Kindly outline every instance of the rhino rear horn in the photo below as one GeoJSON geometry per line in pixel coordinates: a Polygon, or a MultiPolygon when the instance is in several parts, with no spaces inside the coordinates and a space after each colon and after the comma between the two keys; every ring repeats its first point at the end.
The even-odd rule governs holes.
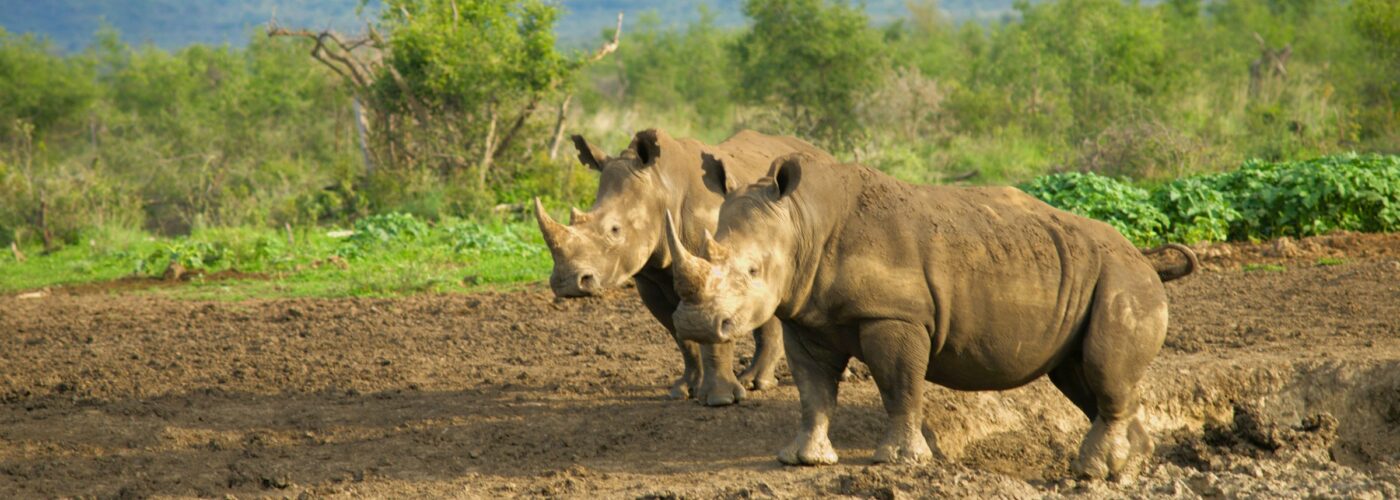
{"type": "Polygon", "coordinates": [[[579,224],[587,223],[592,218],[591,214],[579,210],[575,207],[570,207],[570,220],[569,225],[572,226],[579,224]]]}
{"type": "Polygon", "coordinates": [[[722,261],[728,257],[728,250],[715,240],[711,232],[707,228],[704,233],[704,245],[703,249],[706,258],[711,261],[722,261]]]}

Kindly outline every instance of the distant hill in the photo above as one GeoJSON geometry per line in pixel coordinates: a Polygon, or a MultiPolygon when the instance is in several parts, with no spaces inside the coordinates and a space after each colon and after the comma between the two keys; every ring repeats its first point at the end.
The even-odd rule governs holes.
{"type": "MultiPolygon", "coordinates": [[[[379,3],[371,0],[362,13],[357,14],[358,0],[0,0],[0,27],[15,33],[34,33],[50,38],[58,49],[66,51],[80,50],[92,41],[92,36],[104,22],[116,28],[126,40],[135,43],[150,43],[163,48],[172,49],[195,43],[244,45],[255,28],[266,23],[273,12],[283,25],[334,29],[350,32],[360,31],[366,20],[373,19],[379,3]]],[[[637,20],[644,11],[655,11],[666,25],[682,26],[698,18],[700,5],[707,4],[722,26],[740,26],[744,21],[739,0],[560,0],[566,13],[556,27],[560,44],[566,46],[590,45],[607,28],[613,26],[617,11],[627,12],[628,25],[637,20]]],[[[953,18],[989,20],[1011,13],[1012,0],[945,0],[939,3],[953,18]]],[[[875,23],[889,22],[906,14],[905,0],[866,0],[867,9],[875,23]]]]}

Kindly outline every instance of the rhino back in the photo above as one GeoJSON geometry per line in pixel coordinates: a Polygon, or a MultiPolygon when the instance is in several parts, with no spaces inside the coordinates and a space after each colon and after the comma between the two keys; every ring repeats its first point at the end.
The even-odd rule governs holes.
{"type": "Polygon", "coordinates": [[[826,319],[833,324],[849,324],[872,318],[897,319],[924,326],[934,340],[935,353],[927,379],[957,389],[1002,389],[1022,385],[1046,373],[1067,351],[1086,315],[1107,253],[1135,250],[1117,233],[1105,234],[1096,222],[1051,208],[1014,188],[996,187],[971,188],[911,186],[862,166],[860,188],[851,193],[851,208],[824,261],[822,288],[813,290],[817,304],[836,315],[826,319]]]}

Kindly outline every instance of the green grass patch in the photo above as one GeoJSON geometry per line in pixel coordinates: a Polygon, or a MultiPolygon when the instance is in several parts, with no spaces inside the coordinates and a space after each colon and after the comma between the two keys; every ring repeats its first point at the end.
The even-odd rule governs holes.
{"type": "Polygon", "coordinates": [[[188,237],[165,239],[138,233],[105,231],[85,235],[85,244],[71,245],[45,255],[36,248],[25,250],[31,257],[21,264],[8,255],[0,259],[0,293],[56,286],[108,281],[128,277],[159,277],[175,262],[193,276],[181,287],[151,287],[148,292],[194,299],[240,299],[266,297],[314,297],[391,296],[428,292],[442,293],[507,288],[547,278],[552,263],[535,227],[523,222],[481,222],[449,219],[433,224],[400,213],[361,218],[353,229],[301,228],[290,232],[256,228],[226,228],[197,231],[188,237]]]}
{"type": "Polygon", "coordinates": [[[1279,264],[1257,263],[1243,264],[1243,271],[1248,272],[1281,272],[1286,270],[1285,266],[1279,264]]]}
{"type": "Polygon", "coordinates": [[[1317,260],[1317,265],[1325,267],[1330,266],[1335,266],[1344,264],[1346,260],[1342,258],[1328,257],[1322,257],[1317,260]]]}

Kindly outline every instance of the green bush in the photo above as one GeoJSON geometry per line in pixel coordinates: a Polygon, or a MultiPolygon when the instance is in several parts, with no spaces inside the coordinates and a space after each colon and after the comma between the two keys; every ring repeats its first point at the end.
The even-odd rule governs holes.
{"type": "Polygon", "coordinates": [[[1305,161],[1272,163],[1251,160],[1237,170],[1206,177],[1206,182],[1227,195],[1230,203],[1242,215],[1229,226],[1231,239],[1257,239],[1281,236],[1305,236],[1321,234],[1336,230],[1387,232],[1400,229],[1400,156],[1360,155],[1340,155],[1305,161]]]}
{"type": "Polygon", "coordinates": [[[1228,240],[1230,224],[1240,219],[1240,214],[1230,203],[1226,195],[1199,177],[1190,177],[1173,181],[1152,191],[1152,202],[1169,219],[1164,238],[1169,241],[1192,243],[1203,241],[1219,242],[1228,240]]]}
{"type": "Polygon", "coordinates": [[[1022,189],[1051,205],[1110,223],[1138,246],[1164,241],[1186,242],[1265,239],[1283,236],[1313,236],[1339,230],[1367,232],[1389,232],[1400,230],[1400,156],[1364,155],[1347,154],[1297,162],[1248,161],[1238,170],[1179,179],[1153,189],[1151,193],[1127,183],[1093,174],[1072,173],[1043,176],[1022,185],[1022,189]]]}
{"type": "Polygon", "coordinates": [[[1152,204],[1148,191],[1114,179],[1090,173],[1071,172],[1040,177],[1021,185],[1021,189],[1053,206],[1084,216],[1103,221],[1113,226],[1137,246],[1148,246],[1159,242],[1168,222],[1166,215],[1152,204]]]}
{"type": "Polygon", "coordinates": [[[360,257],[368,250],[397,243],[417,240],[427,235],[429,231],[428,225],[411,214],[394,212],[370,216],[356,221],[353,233],[336,252],[340,256],[350,258],[360,257]]]}
{"type": "Polygon", "coordinates": [[[153,252],[144,259],[137,262],[135,273],[140,274],[161,274],[171,265],[178,264],[187,271],[201,271],[211,269],[223,263],[229,252],[229,246],[221,242],[194,241],[183,239],[169,242],[153,252]]]}
{"type": "Polygon", "coordinates": [[[475,252],[520,255],[530,254],[542,251],[544,247],[530,242],[530,236],[522,233],[533,232],[518,226],[502,226],[498,228],[477,223],[463,223],[447,226],[445,233],[447,242],[458,255],[475,252]]]}

